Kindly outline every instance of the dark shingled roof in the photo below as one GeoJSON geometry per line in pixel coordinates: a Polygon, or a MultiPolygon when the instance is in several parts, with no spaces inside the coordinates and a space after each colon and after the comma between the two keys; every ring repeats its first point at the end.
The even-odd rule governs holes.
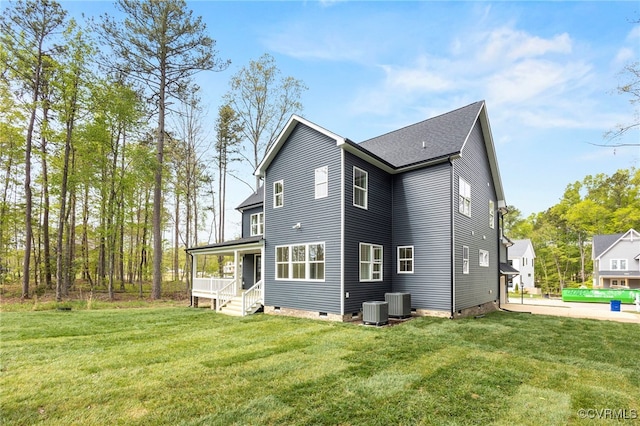
{"type": "Polygon", "coordinates": [[[193,247],[185,249],[187,252],[210,249],[219,248],[249,244],[259,242],[264,238],[261,236],[252,236],[254,237],[249,237],[232,240],[219,243],[202,246],[193,247]]]}
{"type": "Polygon", "coordinates": [[[397,168],[417,164],[460,153],[485,101],[480,101],[472,104],[380,136],[370,139],[359,144],[359,146],[385,160],[397,168]]]}
{"type": "Polygon", "coordinates": [[[241,211],[248,208],[255,207],[262,205],[264,200],[264,192],[261,186],[260,189],[252,194],[245,200],[241,204],[236,207],[236,209],[241,211]]]}
{"type": "Polygon", "coordinates": [[[596,235],[593,238],[593,249],[594,259],[598,257],[626,233],[620,233],[618,234],[596,235]]]}

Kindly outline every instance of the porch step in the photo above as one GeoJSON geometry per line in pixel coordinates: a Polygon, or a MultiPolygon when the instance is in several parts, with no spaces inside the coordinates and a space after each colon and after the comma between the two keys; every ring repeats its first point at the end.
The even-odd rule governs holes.
{"type": "MultiPolygon", "coordinates": [[[[220,309],[220,312],[228,315],[235,316],[242,316],[243,311],[242,302],[242,296],[236,296],[230,300],[227,304],[220,309]]],[[[252,314],[256,312],[262,305],[258,305],[253,307],[247,311],[247,314],[252,314]]]]}

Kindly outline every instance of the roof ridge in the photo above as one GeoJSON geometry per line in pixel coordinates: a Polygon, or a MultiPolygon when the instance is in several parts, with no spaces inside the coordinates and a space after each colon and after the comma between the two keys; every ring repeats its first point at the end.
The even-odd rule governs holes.
{"type": "Polygon", "coordinates": [[[393,130],[387,132],[370,138],[365,140],[358,143],[358,145],[365,143],[371,140],[379,138],[399,132],[411,127],[419,125],[427,121],[432,120],[452,114],[464,109],[472,106],[477,104],[484,103],[484,100],[480,100],[472,103],[465,106],[460,107],[453,110],[442,113],[411,124],[406,125],[400,128],[393,130]]]}

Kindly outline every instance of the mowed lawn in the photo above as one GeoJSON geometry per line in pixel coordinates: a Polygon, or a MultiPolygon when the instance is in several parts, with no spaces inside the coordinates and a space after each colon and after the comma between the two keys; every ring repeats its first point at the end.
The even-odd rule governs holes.
{"type": "Polygon", "coordinates": [[[640,326],[631,324],[499,312],[481,318],[457,320],[418,318],[393,327],[374,327],[262,315],[240,318],[224,316],[206,309],[166,308],[15,312],[1,312],[0,425],[30,424],[65,425],[158,425],[302,425],[325,424],[354,425],[478,424],[517,425],[612,424],[611,416],[631,417],[640,412],[640,326]]]}

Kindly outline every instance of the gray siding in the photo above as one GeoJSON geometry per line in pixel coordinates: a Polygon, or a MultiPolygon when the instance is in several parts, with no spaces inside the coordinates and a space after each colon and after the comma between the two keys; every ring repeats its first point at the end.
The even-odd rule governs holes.
{"type": "Polygon", "coordinates": [[[302,124],[298,124],[283,145],[267,170],[265,181],[265,270],[263,274],[265,281],[265,305],[339,314],[341,309],[340,272],[340,150],[333,139],[302,124]],[[275,247],[281,245],[310,243],[325,242],[325,282],[311,282],[275,279],[275,247]],[[328,165],[328,197],[314,200],[314,169],[328,165]],[[284,206],[279,208],[273,208],[273,182],[284,180],[284,206]],[[300,229],[291,228],[297,223],[302,224],[300,229]]]}
{"type": "Polygon", "coordinates": [[[482,304],[491,301],[497,300],[499,279],[498,226],[496,213],[496,223],[494,229],[489,228],[489,200],[493,200],[497,209],[496,191],[494,187],[481,128],[477,121],[463,150],[461,158],[454,160],[454,195],[455,271],[455,309],[459,310],[482,304]],[[471,185],[471,218],[458,212],[459,176],[464,179],[471,185]],[[469,247],[469,274],[462,274],[462,245],[469,247]],[[479,249],[489,250],[489,267],[479,267],[479,249]]]}
{"type": "Polygon", "coordinates": [[[448,162],[435,166],[408,172],[394,176],[393,197],[393,292],[411,292],[412,308],[450,311],[451,304],[451,166],[448,162]],[[414,245],[414,274],[397,274],[397,246],[414,245]]]}
{"type": "Polygon", "coordinates": [[[344,291],[349,293],[349,298],[345,298],[345,314],[359,312],[364,301],[384,300],[384,293],[391,291],[394,256],[392,249],[392,209],[392,177],[385,172],[345,151],[344,165],[345,199],[344,281],[344,291]],[[359,282],[359,247],[361,242],[383,246],[383,280],[374,282],[359,282]],[[353,171],[354,165],[368,173],[368,210],[353,206],[353,171]]]}
{"type": "Polygon", "coordinates": [[[263,207],[254,207],[256,208],[247,209],[242,212],[242,238],[246,238],[251,236],[251,225],[250,218],[252,214],[258,213],[263,211],[263,207]]]}
{"type": "Polygon", "coordinates": [[[247,289],[251,288],[255,284],[254,275],[254,264],[255,254],[247,254],[243,256],[242,269],[242,288],[247,289]]]}

